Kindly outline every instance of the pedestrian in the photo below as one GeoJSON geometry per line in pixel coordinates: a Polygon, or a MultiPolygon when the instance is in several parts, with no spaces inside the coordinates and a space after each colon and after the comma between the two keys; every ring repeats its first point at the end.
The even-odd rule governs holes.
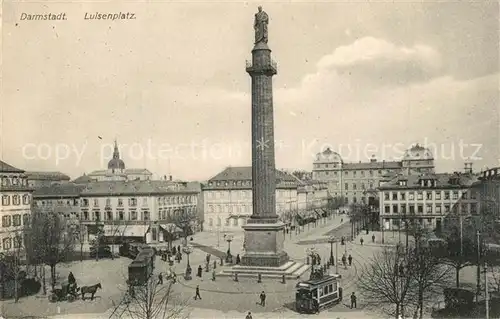
{"type": "Polygon", "coordinates": [[[177,250],[175,246],[174,246],[172,250],[173,255],[176,255],[177,254],[177,250]]]}
{"type": "Polygon", "coordinates": [[[375,241],[375,236],[373,233],[372,238],[372,243],[376,242],[375,241]]]}
{"type": "Polygon", "coordinates": [[[172,270],[172,283],[176,283],[176,278],[177,278],[176,274],[174,270],[172,270]]]}
{"type": "Polygon", "coordinates": [[[362,237],[361,236],[360,241],[360,242],[362,246],[364,241],[362,237]]]}
{"type": "Polygon", "coordinates": [[[158,284],[163,284],[163,277],[161,271],[158,276],[158,284]]]}
{"type": "Polygon", "coordinates": [[[353,257],[349,254],[348,260],[349,264],[350,267],[352,265],[352,261],[353,257]]]}
{"type": "Polygon", "coordinates": [[[343,218],[341,218],[341,223],[343,223],[343,218]]]}
{"type": "Polygon", "coordinates": [[[197,276],[201,278],[202,276],[202,272],[203,270],[201,265],[199,265],[198,270],[197,276]]]}
{"type": "Polygon", "coordinates": [[[341,238],[341,245],[344,245],[345,243],[345,238],[343,235],[341,238]]]}
{"type": "Polygon", "coordinates": [[[237,253],[236,262],[237,265],[240,264],[241,261],[239,253],[238,255],[237,253]]]}
{"type": "Polygon", "coordinates": [[[357,308],[357,298],[354,291],[353,293],[352,291],[351,298],[351,310],[354,306],[354,308],[357,308]]]}
{"type": "Polygon", "coordinates": [[[69,275],[68,276],[68,282],[71,286],[72,285],[76,283],[76,280],[72,272],[70,271],[69,275]]]}
{"type": "Polygon", "coordinates": [[[253,319],[251,313],[252,312],[248,312],[248,313],[245,318],[246,319],[253,319]]]}
{"type": "Polygon", "coordinates": [[[345,268],[346,267],[348,266],[346,264],[347,262],[345,254],[342,256],[342,262],[345,268]]]}
{"type": "Polygon", "coordinates": [[[177,247],[177,251],[180,253],[181,253],[181,249],[179,244],[177,247]]]}
{"type": "Polygon", "coordinates": [[[200,301],[202,299],[200,294],[199,285],[197,285],[196,288],[196,293],[194,298],[196,301],[199,297],[200,301]]]}
{"type": "Polygon", "coordinates": [[[262,291],[260,295],[260,305],[264,307],[265,307],[266,295],[264,291],[262,291]]]}

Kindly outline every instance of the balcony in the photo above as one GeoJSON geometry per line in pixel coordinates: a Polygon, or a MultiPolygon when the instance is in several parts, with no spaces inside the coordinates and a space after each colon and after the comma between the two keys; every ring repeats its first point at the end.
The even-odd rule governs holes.
{"type": "Polygon", "coordinates": [[[273,75],[277,74],[277,62],[273,60],[266,64],[258,66],[259,67],[253,65],[252,61],[248,60],[246,60],[246,71],[249,73],[271,74],[273,75]]]}

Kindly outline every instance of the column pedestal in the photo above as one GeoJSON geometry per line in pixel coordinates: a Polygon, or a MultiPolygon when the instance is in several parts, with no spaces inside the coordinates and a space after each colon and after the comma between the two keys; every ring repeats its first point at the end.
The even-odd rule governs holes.
{"type": "Polygon", "coordinates": [[[245,231],[245,253],[240,261],[243,266],[262,267],[280,267],[289,261],[289,256],[284,250],[284,230],[285,226],[282,222],[266,224],[253,222],[242,226],[245,231]]]}

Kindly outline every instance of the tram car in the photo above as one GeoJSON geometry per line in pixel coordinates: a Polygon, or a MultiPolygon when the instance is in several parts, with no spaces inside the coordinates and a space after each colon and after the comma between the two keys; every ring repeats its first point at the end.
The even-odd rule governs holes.
{"type": "Polygon", "coordinates": [[[298,313],[306,314],[317,313],[322,309],[331,307],[340,302],[342,299],[341,276],[337,274],[325,275],[323,277],[300,282],[296,286],[296,309],[298,313]]]}
{"type": "Polygon", "coordinates": [[[137,286],[146,284],[147,281],[153,273],[154,267],[155,257],[155,253],[152,248],[147,246],[143,246],[136,256],[135,260],[130,263],[128,268],[129,282],[133,285],[137,286]]]}

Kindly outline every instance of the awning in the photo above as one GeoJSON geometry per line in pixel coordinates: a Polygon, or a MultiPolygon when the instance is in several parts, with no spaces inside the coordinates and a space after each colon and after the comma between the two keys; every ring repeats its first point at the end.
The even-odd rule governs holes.
{"type": "Polygon", "coordinates": [[[104,236],[112,237],[116,236],[123,237],[143,237],[147,232],[150,226],[146,225],[104,225],[103,230],[104,232],[104,236]]]}
{"type": "Polygon", "coordinates": [[[160,224],[160,227],[164,229],[166,231],[170,233],[181,233],[184,231],[181,228],[176,225],[172,223],[167,223],[169,224],[160,224]]]}
{"type": "Polygon", "coordinates": [[[322,217],[322,213],[319,209],[315,209],[314,212],[315,212],[317,216],[322,217]]]}

